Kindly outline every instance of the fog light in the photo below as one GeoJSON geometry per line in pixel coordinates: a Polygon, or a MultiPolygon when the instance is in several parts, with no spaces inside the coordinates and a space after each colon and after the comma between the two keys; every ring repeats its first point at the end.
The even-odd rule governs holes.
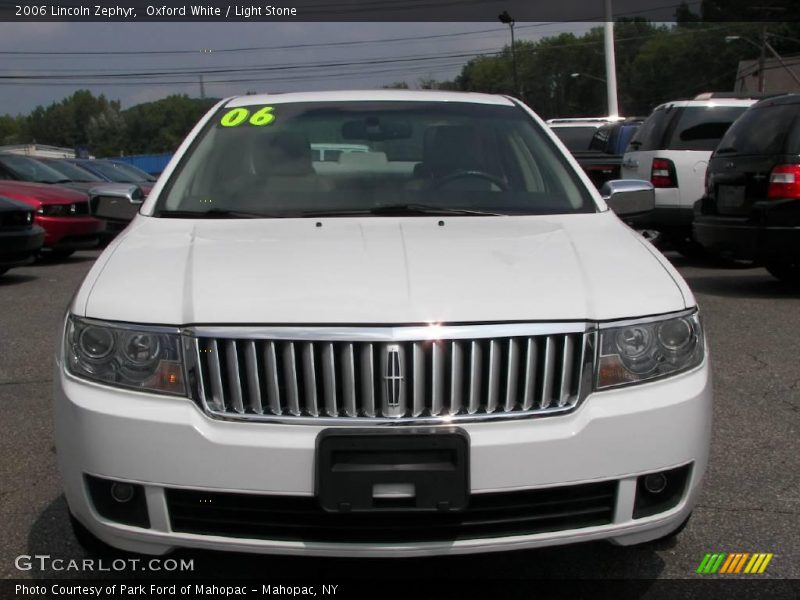
{"type": "Polygon", "coordinates": [[[88,495],[95,510],[99,516],[110,521],[149,529],[150,525],[144,486],[138,484],[112,480],[89,475],[85,475],[88,495]]]}
{"type": "Polygon", "coordinates": [[[111,485],[110,491],[111,495],[117,502],[124,503],[129,502],[134,497],[134,488],[131,484],[127,483],[116,482],[111,485]]]}
{"type": "Polygon", "coordinates": [[[685,466],[654,473],[639,476],[637,480],[633,514],[634,519],[646,517],[670,510],[679,504],[685,493],[691,474],[692,464],[685,466]]]}
{"type": "Polygon", "coordinates": [[[663,492],[667,485],[667,477],[662,473],[654,473],[646,476],[644,480],[644,487],[649,493],[656,494],[663,492]]]}

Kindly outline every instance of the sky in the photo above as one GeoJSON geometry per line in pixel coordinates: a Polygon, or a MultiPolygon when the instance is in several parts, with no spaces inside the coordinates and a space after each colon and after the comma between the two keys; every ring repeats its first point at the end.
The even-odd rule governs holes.
{"type": "MultiPolygon", "coordinates": [[[[0,75],[70,75],[71,81],[0,81],[0,114],[27,114],[38,105],[48,105],[84,88],[121,102],[124,108],[177,93],[200,97],[200,73],[202,72],[206,97],[221,97],[249,92],[374,88],[401,80],[413,85],[420,79],[453,79],[471,56],[499,51],[510,42],[508,27],[498,23],[138,23],[90,23],[44,22],[40,23],[0,23],[0,75]],[[97,74],[155,72],[171,73],[157,78],[131,77],[123,82],[97,79],[97,74]],[[228,49],[271,48],[248,51],[221,52],[228,49]],[[25,55],[8,52],[44,52],[49,54],[25,55]],[[273,71],[248,72],[265,66],[273,71]],[[113,54],[145,51],[157,54],[113,54]],[[69,55],[68,52],[91,52],[87,55],[69,55]],[[388,59],[401,59],[405,62],[379,62],[388,59]],[[416,38],[411,40],[387,41],[396,38],[416,38]],[[288,45],[305,47],[273,48],[288,45]]],[[[599,23],[516,23],[517,40],[533,40],[567,31],[580,35],[599,23]]]]}

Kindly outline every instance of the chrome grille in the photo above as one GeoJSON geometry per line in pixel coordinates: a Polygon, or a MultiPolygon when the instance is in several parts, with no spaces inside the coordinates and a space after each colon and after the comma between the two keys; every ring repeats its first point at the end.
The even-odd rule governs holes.
{"type": "Polygon", "coordinates": [[[325,339],[291,339],[253,335],[197,335],[188,342],[196,360],[194,380],[196,396],[208,412],[216,416],[246,419],[319,419],[324,421],[362,419],[408,420],[427,419],[466,419],[492,415],[522,416],[563,412],[573,409],[590,388],[594,350],[594,333],[583,330],[537,335],[435,339],[394,339],[383,341],[381,336],[359,335],[357,340],[348,340],[345,333],[325,339]]]}

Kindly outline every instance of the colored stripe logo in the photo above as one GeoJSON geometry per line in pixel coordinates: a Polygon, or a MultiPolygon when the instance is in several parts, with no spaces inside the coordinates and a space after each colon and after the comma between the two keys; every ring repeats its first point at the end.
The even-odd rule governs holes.
{"type": "Polygon", "coordinates": [[[696,571],[699,574],[763,574],[774,555],[773,553],[706,553],[704,557],[696,571]]]}

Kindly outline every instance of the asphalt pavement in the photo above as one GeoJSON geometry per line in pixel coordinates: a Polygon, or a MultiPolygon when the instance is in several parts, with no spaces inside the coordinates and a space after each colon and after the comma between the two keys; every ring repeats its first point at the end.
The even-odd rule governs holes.
{"type": "MultiPolygon", "coordinates": [[[[769,552],[775,554],[763,578],[800,578],[800,461],[797,441],[800,425],[800,288],[780,284],[761,268],[733,268],[688,261],[676,255],[670,257],[698,296],[711,348],[715,389],[714,421],[711,462],[702,496],[687,529],[673,542],[625,549],[601,542],[510,553],[419,559],[332,559],[269,557],[207,552],[178,554],[195,559],[195,572],[215,576],[265,575],[333,577],[396,578],[399,572],[407,577],[582,578],[648,579],[701,577],[694,573],[706,552],[769,552]]],[[[68,560],[85,557],[70,530],[56,466],[50,407],[53,349],[66,306],[98,252],[82,252],[63,262],[43,262],[13,270],[0,279],[0,521],[0,578],[87,577],[82,573],[47,569],[17,570],[14,560],[21,555],[47,555],[68,560]]]]}

